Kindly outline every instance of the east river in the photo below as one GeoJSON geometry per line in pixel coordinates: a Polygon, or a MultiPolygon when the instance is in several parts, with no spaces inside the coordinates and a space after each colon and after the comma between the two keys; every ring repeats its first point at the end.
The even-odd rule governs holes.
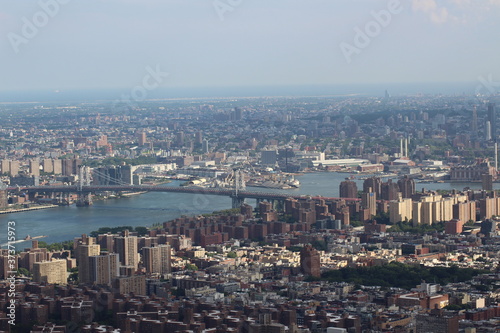
{"type": "MultiPolygon", "coordinates": [[[[147,193],[124,198],[97,201],[90,207],[63,206],[54,208],[18,213],[0,215],[0,244],[5,244],[7,240],[7,221],[15,221],[16,239],[20,240],[28,235],[32,236],[47,235],[39,240],[50,243],[70,240],[84,233],[89,233],[102,227],[125,226],[148,226],[170,220],[183,215],[201,214],[231,208],[231,201],[229,197],[161,192],[157,193],[147,193]]],[[[297,177],[301,183],[301,188],[289,190],[275,190],[264,188],[247,188],[253,191],[289,193],[291,195],[319,195],[327,197],[338,197],[339,191],[339,184],[349,175],[344,173],[309,173],[297,177]]],[[[481,189],[481,183],[417,183],[417,192],[423,188],[431,190],[449,190],[453,189],[462,190],[465,186],[474,189],[481,189]]],[[[358,185],[358,189],[362,189],[363,179],[353,179],[358,185]]],[[[29,247],[29,242],[18,243],[17,248],[29,247]]],[[[166,186],[179,186],[180,181],[174,181],[166,186]]],[[[500,183],[494,183],[494,189],[500,189],[500,183]]],[[[248,203],[254,206],[255,202],[250,201],[248,203]]]]}

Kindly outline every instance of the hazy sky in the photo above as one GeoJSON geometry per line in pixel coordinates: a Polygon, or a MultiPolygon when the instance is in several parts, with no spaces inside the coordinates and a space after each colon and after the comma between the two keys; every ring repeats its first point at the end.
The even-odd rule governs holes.
{"type": "MultiPolygon", "coordinates": [[[[0,0],[0,91],[41,89],[60,90],[91,88],[125,88],[140,85],[148,74],[147,67],[169,73],[168,77],[160,76],[159,83],[164,87],[235,86],[408,82],[475,82],[480,77],[500,82],[500,0],[376,0],[39,0],[0,0]],[[362,30],[371,29],[368,42],[361,37],[355,42],[356,28],[362,30]],[[375,22],[373,11],[388,13],[392,10],[391,17],[382,16],[382,24],[375,22]],[[49,14],[43,12],[43,4],[53,4],[45,9],[49,14]],[[346,48],[351,52],[348,58],[344,55],[346,48]],[[35,32],[28,26],[38,24],[35,32]]],[[[153,86],[156,82],[148,76],[146,84],[153,86]]]]}

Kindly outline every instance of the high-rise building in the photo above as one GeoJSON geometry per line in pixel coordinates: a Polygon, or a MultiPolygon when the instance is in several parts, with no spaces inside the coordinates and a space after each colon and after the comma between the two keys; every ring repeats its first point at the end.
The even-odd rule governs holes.
{"type": "Polygon", "coordinates": [[[60,159],[54,159],[52,160],[53,164],[53,171],[55,175],[59,175],[62,174],[62,160],[60,159]]]}
{"type": "Polygon", "coordinates": [[[488,191],[492,191],[493,189],[493,175],[489,174],[484,174],[481,176],[482,184],[482,190],[488,191]]]}
{"type": "Polygon", "coordinates": [[[202,144],[203,140],[203,133],[200,129],[200,131],[196,132],[195,137],[195,143],[198,144],[202,144]]]}
{"type": "Polygon", "coordinates": [[[496,108],[495,103],[489,103],[488,106],[487,116],[487,120],[490,122],[491,130],[491,138],[496,141],[497,137],[497,121],[496,108]]]}
{"type": "Polygon", "coordinates": [[[411,198],[415,192],[415,181],[411,178],[409,178],[407,174],[404,177],[398,180],[398,186],[403,198],[411,198]]]}
{"type": "Polygon", "coordinates": [[[476,221],[476,201],[469,201],[467,202],[459,202],[453,205],[453,218],[459,220],[466,222],[471,221],[469,220],[476,221]]]}
{"type": "Polygon", "coordinates": [[[10,172],[10,161],[6,159],[4,159],[0,161],[0,171],[1,173],[5,173],[9,174],[10,172]]]}
{"type": "Polygon", "coordinates": [[[381,198],[381,194],[382,182],[381,178],[377,177],[371,177],[363,181],[363,192],[367,192],[370,187],[375,194],[377,198],[381,198]]]}
{"type": "Polygon", "coordinates": [[[300,252],[300,264],[301,270],[304,274],[313,276],[314,277],[320,277],[321,274],[320,269],[320,256],[317,250],[308,244],[303,247],[300,252]]]}
{"type": "Polygon", "coordinates": [[[492,130],[491,123],[488,119],[485,124],[485,140],[489,141],[490,140],[492,139],[492,130]]]}
{"type": "Polygon", "coordinates": [[[40,164],[38,159],[31,159],[29,162],[29,171],[32,176],[39,177],[40,175],[40,164]]]}
{"type": "Polygon", "coordinates": [[[241,108],[235,107],[234,110],[234,120],[237,121],[242,120],[243,113],[242,112],[241,108]]]}
{"type": "Polygon", "coordinates": [[[7,187],[4,183],[0,182],[0,209],[7,208],[8,204],[8,194],[7,187]]]}
{"type": "Polygon", "coordinates": [[[170,273],[171,269],[171,250],[170,245],[161,245],[153,247],[145,247],[142,249],[143,253],[143,262],[147,273],[152,274],[166,274],[170,273]]]}
{"type": "Polygon", "coordinates": [[[363,192],[362,197],[362,203],[363,207],[369,210],[369,212],[370,218],[375,215],[377,214],[376,194],[375,194],[370,187],[367,192],[363,192]]]}
{"type": "Polygon", "coordinates": [[[10,176],[14,177],[18,175],[19,173],[19,161],[16,161],[12,160],[10,161],[9,162],[9,168],[10,176]]]}
{"type": "Polygon", "coordinates": [[[476,134],[478,130],[478,126],[477,109],[475,105],[474,105],[472,113],[471,130],[474,133],[472,134],[476,134]]]}
{"type": "Polygon", "coordinates": [[[117,253],[108,253],[103,255],[91,256],[89,258],[89,275],[90,283],[95,283],[99,285],[106,285],[111,286],[114,280],[119,274],[119,259],[117,253]]]}
{"type": "Polygon", "coordinates": [[[48,158],[45,158],[42,162],[43,171],[47,173],[51,173],[55,171],[54,170],[53,160],[48,158]]]}
{"type": "Polygon", "coordinates": [[[146,132],[142,131],[137,134],[138,138],[138,142],[139,146],[143,146],[147,143],[147,139],[146,132]]]}
{"type": "Polygon", "coordinates": [[[266,165],[275,165],[277,161],[278,156],[278,152],[275,148],[274,150],[262,150],[261,153],[261,164],[266,165]]]}
{"type": "Polygon", "coordinates": [[[413,205],[412,200],[408,198],[404,198],[400,197],[398,200],[394,200],[389,203],[389,207],[390,221],[392,223],[396,223],[398,222],[412,219],[413,211],[413,205]]]}
{"type": "Polygon", "coordinates": [[[484,235],[488,237],[490,237],[494,235],[497,229],[497,222],[490,219],[487,219],[481,222],[481,227],[480,232],[484,235]]]}
{"type": "Polygon", "coordinates": [[[139,258],[138,257],[138,247],[137,236],[130,236],[128,230],[123,231],[123,236],[117,237],[115,239],[115,252],[119,254],[119,257],[121,265],[124,266],[132,267],[134,271],[137,270],[139,258]]]}
{"type": "MultiPolygon", "coordinates": [[[[61,160],[62,168],[61,173],[65,176],[77,175],[79,173],[79,169],[82,164],[82,159],[76,158],[72,158],[74,159],[67,158],[69,159],[65,159],[61,160]]],[[[54,173],[56,173],[56,167],[54,164],[54,173]]]]}
{"type": "Polygon", "coordinates": [[[107,135],[101,135],[99,139],[96,142],[96,147],[98,148],[109,145],[108,144],[108,139],[107,135]]]}
{"type": "Polygon", "coordinates": [[[10,176],[12,177],[16,176],[19,172],[19,163],[20,162],[11,160],[5,159],[0,162],[1,173],[5,173],[10,176]]]}
{"type": "Polygon", "coordinates": [[[357,198],[358,196],[357,190],[357,186],[355,182],[347,179],[346,180],[341,182],[339,188],[340,186],[340,191],[339,191],[341,199],[342,198],[357,198]]]}
{"type": "Polygon", "coordinates": [[[78,268],[78,277],[80,283],[92,283],[90,272],[89,261],[89,257],[94,256],[98,256],[100,253],[100,245],[94,243],[94,238],[82,235],[81,242],[75,241],[74,246],[75,255],[77,262],[78,268]]]}
{"type": "Polygon", "coordinates": [[[180,147],[184,146],[185,140],[185,135],[183,131],[179,131],[176,135],[176,137],[175,144],[179,147],[180,147]]]}
{"type": "Polygon", "coordinates": [[[128,165],[120,165],[122,166],[117,166],[101,167],[94,169],[93,184],[98,185],[130,185],[134,184],[134,178],[133,178],[136,167],[128,165]]]}
{"type": "Polygon", "coordinates": [[[479,217],[481,220],[488,219],[492,218],[493,216],[498,214],[497,207],[499,207],[500,199],[499,197],[496,197],[492,198],[489,197],[479,200],[479,207],[480,215],[479,217]]]}
{"type": "Polygon", "coordinates": [[[202,143],[202,150],[204,154],[210,153],[209,152],[209,141],[206,139],[204,139],[202,143]]]}
{"type": "Polygon", "coordinates": [[[399,196],[399,187],[397,183],[392,182],[392,178],[387,181],[388,182],[382,183],[381,190],[381,199],[384,200],[390,200],[388,201],[394,200],[398,200],[399,196]]]}
{"type": "Polygon", "coordinates": [[[67,284],[67,267],[66,260],[59,259],[59,260],[36,262],[33,265],[33,281],[39,283],[45,282],[51,284],[67,284]]]}

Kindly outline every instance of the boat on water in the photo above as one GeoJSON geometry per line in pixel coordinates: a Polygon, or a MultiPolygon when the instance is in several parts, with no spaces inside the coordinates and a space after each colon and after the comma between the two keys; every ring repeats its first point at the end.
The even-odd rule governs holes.
{"type": "Polygon", "coordinates": [[[258,187],[277,189],[285,189],[300,188],[300,181],[296,179],[293,176],[289,178],[285,177],[279,177],[276,179],[264,180],[266,179],[254,179],[247,182],[247,186],[258,187]]]}

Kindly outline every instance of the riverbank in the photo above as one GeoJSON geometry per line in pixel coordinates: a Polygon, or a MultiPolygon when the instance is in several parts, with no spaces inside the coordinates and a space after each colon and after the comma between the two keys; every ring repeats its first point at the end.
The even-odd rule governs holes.
{"type": "Polygon", "coordinates": [[[139,195],[146,193],[148,193],[147,191],[143,191],[141,192],[137,192],[123,193],[120,195],[115,198],[125,197],[129,197],[139,195]]]}
{"type": "Polygon", "coordinates": [[[2,210],[1,209],[0,214],[7,214],[14,213],[25,212],[35,210],[45,209],[59,207],[58,205],[45,205],[41,206],[37,206],[25,208],[13,209],[2,210]]]}

